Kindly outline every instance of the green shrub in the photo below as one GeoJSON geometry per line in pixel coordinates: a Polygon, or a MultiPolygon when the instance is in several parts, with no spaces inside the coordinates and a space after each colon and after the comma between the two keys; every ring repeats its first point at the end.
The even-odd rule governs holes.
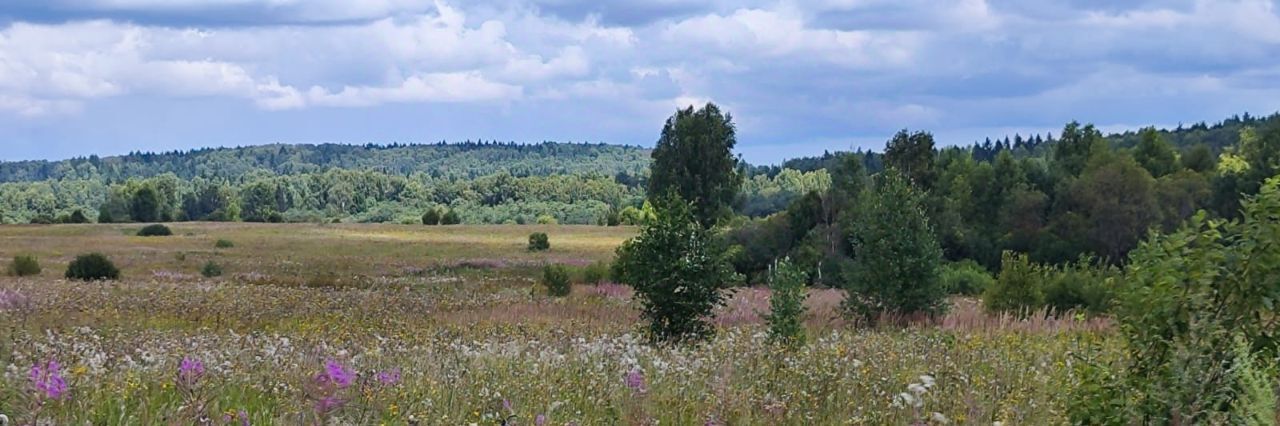
{"type": "Polygon", "coordinates": [[[969,296],[980,295],[996,281],[985,268],[970,260],[961,262],[951,263],[943,266],[941,273],[941,281],[949,294],[964,295],[969,296]]]}
{"type": "Polygon", "coordinates": [[[582,282],[586,284],[599,284],[604,282],[609,279],[611,266],[609,262],[605,261],[598,261],[586,266],[582,270],[582,282]]]}
{"type": "Polygon", "coordinates": [[[217,277],[222,275],[223,271],[222,267],[213,261],[210,261],[205,264],[201,270],[201,273],[204,277],[209,278],[217,277]]]}
{"type": "Polygon", "coordinates": [[[136,235],[142,237],[167,236],[171,236],[172,232],[170,228],[162,224],[152,224],[144,227],[138,231],[136,235]]]}
{"type": "Polygon", "coordinates": [[[431,208],[426,211],[422,217],[422,223],[425,225],[439,225],[441,222],[441,214],[439,210],[435,208],[431,208]]]}
{"type": "Polygon", "coordinates": [[[528,251],[544,251],[550,248],[549,240],[546,233],[537,232],[529,235],[527,247],[528,251]]]}
{"type": "Polygon", "coordinates": [[[1076,262],[1047,270],[1047,277],[1044,289],[1044,302],[1053,312],[1062,313],[1072,310],[1082,310],[1095,314],[1106,313],[1113,297],[1108,280],[1119,273],[1115,268],[1107,266],[1086,257],[1076,262]]]}
{"type": "Polygon", "coordinates": [[[29,255],[16,255],[8,270],[9,275],[21,277],[35,275],[41,274],[42,270],[36,257],[29,255]]]}
{"type": "Polygon", "coordinates": [[[558,224],[558,220],[554,217],[549,215],[543,215],[537,216],[536,223],[540,225],[553,225],[558,224]]]}
{"type": "Polygon", "coordinates": [[[622,282],[635,288],[635,297],[641,308],[642,317],[648,322],[648,334],[652,341],[684,341],[703,338],[715,332],[708,320],[716,307],[724,305],[726,294],[722,290],[738,280],[721,244],[712,231],[703,227],[696,219],[689,204],[672,194],[655,202],[655,217],[644,225],[639,234],[619,247],[615,267],[622,275],[622,282]]]}
{"type": "Polygon", "coordinates": [[[78,224],[84,224],[91,222],[81,209],[77,209],[70,214],[65,223],[78,224]]]}
{"type": "Polygon", "coordinates": [[[540,282],[546,289],[549,296],[560,297],[568,296],[571,291],[571,286],[569,273],[566,267],[562,265],[554,264],[556,265],[548,265],[544,266],[540,282]]]}
{"type": "Polygon", "coordinates": [[[114,280],[119,278],[120,272],[110,260],[102,254],[98,253],[92,253],[79,256],[69,264],[65,277],[69,279],[88,281],[103,280],[114,280]]]}
{"type": "Polygon", "coordinates": [[[769,287],[771,291],[770,304],[770,312],[764,317],[769,328],[770,341],[787,346],[802,346],[806,339],[803,318],[806,311],[804,303],[807,296],[805,283],[806,279],[801,269],[791,263],[788,259],[784,258],[776,263],[769,276],[769,287]]]}
{"type": "Polygon", "coordinates": [[[220,239],[215,242],[215,248],[224,249],[228,248],[232,248],[235,246],[233,242],[229,240],[225,239],[220,239]]]}
{"type": "Polygon", "coordinates": [[[1024,317],[1032,311],[1039,309],[1044,306],[1043,284],[1046,279],[1046,275],[1042,267],[1030,261],[1026,255],[1007,251],[1003,253],[1001,271],[993,285],[988,287],[983,294],[983,301],[987,311],[995,313],[1011,313],[1024,317]]]}
{"type": "Polygon", "coordinates": [[[441,218],[440,223],[442,225],[456,225],[461,224],[461,217],[455,210],[450,209],[446,212],[445,212],[441,218]]]}

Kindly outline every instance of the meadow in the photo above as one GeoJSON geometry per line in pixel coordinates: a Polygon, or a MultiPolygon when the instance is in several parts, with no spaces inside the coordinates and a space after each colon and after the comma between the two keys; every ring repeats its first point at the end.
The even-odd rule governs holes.
{"type": "Polygon", "coordinates": [[[852,328],[837,312],[843,293],[826,288],[809,291],[808,344],[791,350],[768,343],[760,315],[768,309],[768,290],[741,288],[716,315],[717,337],[696,346],[654,346],[643,339],[630,289],[616,284],[576,285],[568,298],[548,298],[535,281],[542,264],[557,263],[577,268],[613,258],[613,249],[637,231],[628,227],[562,226],[412,226],[408,225],[184,223],[172,225],[173,237],[134,237],[140,225],[0,226],[0,260],[27,253],[38,257],[44,272],[29,277],[0,277],[0,411],[19,424],[366,424],[519,425],[992,424],[1062,424],[1074,382],[1072,363],[1120,356],[1106,320],[1077,317],[1020,319],[987,315],[973,300],[955,299],[945,317],[879,329],[852,328]],[[104,252],[123,272],[119,281],[84,283],[62,278],[68,261],[85,252],[104,252]],[[542,253],[525,250],[530,232],[547,232],[552,248],[542,253]],[[211,261],[222,267],[221,276],[204,277],[200,269],[211,261]]]}

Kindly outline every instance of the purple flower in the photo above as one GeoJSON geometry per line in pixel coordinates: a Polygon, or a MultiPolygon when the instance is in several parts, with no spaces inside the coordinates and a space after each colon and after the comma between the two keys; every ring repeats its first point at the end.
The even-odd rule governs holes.
{"type": "Polygon", "coordinates": [[[627,387],[637,392],[645,392],[645,378],[643,372],[637,368],[631,370],[626,374],[625,381],[627,387]]]}
{"type": "Polygon", "coordinates": [[[43,368],[38,364],[31,367],[30,374],[30,380],[33,386],[40,396],[51,399],[58,400],[63,399],[66,395],[68,388],[64,378],[61,373],[59,364],[54,360],[49,360],[43,368]]]}
{"type": "Polygon", "coordinates": [[[385,386],[393,386],[399,383],[401,379],[401,373],[399,368],[389,370],[385,370],[377,373],[376,378],[379,383],[385,386]]]}
{"type": "Polygon", "coordinates": [[[249,416],[246,410],[238,410],[238,417],[240,421],[241,426],[250,426],[249,416]]]}
{"type": "Polygon", "coordinates": [[[326,396],[319,399],[316,403],[316,411],[322,414],[327,414],[342,407],[346,401],[335,396],[326,396]]]}
{"type": "Polygon", "coordinates": [[[178,371],[178,379],[180,383],[187,386],[191,386],[197,383],[203,376],[205,372],[205,368],[202,362],[197,359],[189,357],[184,357],[180,364],[178,371]]]}
{"type": "Polygon", "coordinates": [[[512,404],[509,399],[503,399],[502,403],[503,409],[509,412],[513,412],[513,408],[512,404]]]}
{"type": "Polygon", "coordinates": [[[545,425],[547,421],[547,417],[543,414],[538,414],[535,418],[535,426],[543,426],[545,425]]]}
{"type": "Polygon", "coordinates": [[[355,373],[349,368],[331,359],[326,361],[325,368],[325,377],[331,382],[335,384],[340,388],[345,388],[351,385],[355,377],[355,373]]]}

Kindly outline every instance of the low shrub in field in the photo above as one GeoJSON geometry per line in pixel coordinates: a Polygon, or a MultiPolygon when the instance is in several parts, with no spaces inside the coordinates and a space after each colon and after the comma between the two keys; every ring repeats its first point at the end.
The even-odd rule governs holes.
{"type": "Polygon", "coordinates": [[[224,239],[220,239],[215,242],[215,248],[225,249],[226,248],[233,248],[234,244],[232,241],[224,239]]]}
{"type": "Polygon", "coordinates": [[[1048,277],[1044,289],[1044,300],[1047,306],[1055,312],[1061,313],[1073,310],[1083,310],[1095,314],[1106,313],[1114,296],[1111,290],[1112,278],[1120,273],[1115,268],[1103,265],[1090,258],[1083,258],[1076,262],[1047,270],[1048,277]]]}
{"type": "Polygon", "coordinates": [[[553,225],[558,224],[558,220],[554,217],[549,215],[541,215],[536,218],[536,223],[540,225],[553,225]]]}
{"type": "Polygon", "coordinates": [[[202,275],[207,278],[212,278],[220,276],[223,274],[223,270],[221,266],[216,263],[212,261],[208,261],[204,266],[201,271],[202,275]]]}
{"type": "Polygon", "coordinates": [[[941,271],[941,281],[949,294],[973,296],[982,294],[988,287],[992,286],[995,280],[987,270],[971,260],[944,265],[941,271]]]}
{"type": "Polygon", "coordinates": [[[805,283],[806,278],[800,268],[792,264],[787,258],[778,261],[772,269],[769,279],[769,287],[771,291],[770,302],[770,312],[764,317],[769,328],[769,335],[772,342],[791,347],[802,346],[806,339],[803,318],[806,309],[804,303],[807,296],[805,283]]]}
{"type": "Polygon", "coordinates": [[[443,214],[440,221],[440,225],[457,225],[462,223],[461,219],[459,214],[455,210],[450,209],[443,214]]]}
{"type": "Polygon", "coordinates": [[[528,243],[527,247],[528,251],[544,251],[549,249],[550,247],[548,236],[546,233],[537,232],[539,233],[533,233],[529,235],[528,243]]]}
{"type": "Polygon", "coordinates": [[[8,270],[9,275],[21,277],[26,276],[36,275],[40,274],[42,270],[38,262],[37,258],[31,255],[18,255],[14,257],[13,261],[8,270]]]}
{"type": "Polygon", "coordinates": [[[426,211],[422,217],[422,223],[425,225],[439,225],[441,222],[441,214],[439,210],[435,208],[431,208],[426,211]]]}
{"type": "Polygon", "coordinates": [[[110,260],[102,254],[98,253],[91,253],[79,256],[71,262],[65,274],[66,279],[82,280],[84,281],[107,280],[114,280],[119,278],[120,272],[110,260]]]}
{"type": "Polygon", "coordinates": [[[611,266],[609,262],[603,261],[597,261],[583,268],[581,275],[581,281],[586,284],[599,284],[608,280],[610,273],[611,266]]]}
{"type": "Polygon", "coordinates": [[[77,224],[83,224],[90,223],[90,221],[87,217],[82,210],[77,209],[69,215],[66,219],[64,223],[77,224]]]}
{"type": "Polygon", "coordinates": [[[162,224],[153,224],[142,228],[137,232],[137,236],[143,237],[166,236],[171,236],[172,232],[170,228],[162,224]]]}
{"type": "Polygon", "coordinates": [[[995,313],[1013,313],[1019,316],[1027,316],[1030,312],[1040,309],[1044,304],[1043,284],[1047,280],[1047,275],[1042,267],[1030,261],[1026,255],[1007,251],[1003,254],[1001,271],[994,283],[983,292],[983,301],[987,311],[995,313]]]}
{"type": "Polygon", "coordinates": [[[546,288],[549,295],[557,297],[561,297],[568,296],[571,291],[571,286],[569,273],[566,267],[562,265],[545,265],[540,282],[546,288]]]}

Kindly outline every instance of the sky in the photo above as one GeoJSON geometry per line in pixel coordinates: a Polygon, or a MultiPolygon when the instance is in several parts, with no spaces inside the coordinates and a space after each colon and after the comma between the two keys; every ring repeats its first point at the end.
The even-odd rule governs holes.
{"type": "Polygon", "coordinates": [[[1261,115],[1280,111],[1280,0],[813,0],[785,1],[659,0],[497,0],[493,1],[383,0],[5,0],[0,1],[0,160],[43,159],[270,143],[399,143],[473,140],[599,142],[653,146],[664,120],[680,107],[714,102],[731,112],[738,127],[738,152],[757,165],[827,151],[880,147],[899,128],[932,131],[942,145],[964,144],[987,137],[1055,131],[1073,119],[1113,130],[1218,120],[1244,112],[1261,115]]]}

